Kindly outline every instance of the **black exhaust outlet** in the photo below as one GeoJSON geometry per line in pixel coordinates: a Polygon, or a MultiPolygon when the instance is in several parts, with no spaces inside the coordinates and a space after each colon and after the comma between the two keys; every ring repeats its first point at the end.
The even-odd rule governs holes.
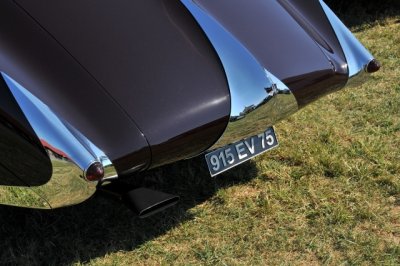
{"type": "Polygon", "coordinates": [[[164,210],[176,204],[179,200],[179,196],[174,195],[141,187],[130,191],[124,195],[122,199],[125,204],[136,213],[141,218],[145,218],[159,212],[164,210]]]}
{"type": "Polygon", "coordinates": [[[128,184],[120,182],[113,182],[106,185],[101,185],[98,187],[98,191],[103,193],[104,195],[109,196],[122,202],[136,214],[141,218],[145,218],[152,215],[162,211],[176,204],[180,200],[179,196],[174,195],[142,187],[134,187],[128,184]]]}

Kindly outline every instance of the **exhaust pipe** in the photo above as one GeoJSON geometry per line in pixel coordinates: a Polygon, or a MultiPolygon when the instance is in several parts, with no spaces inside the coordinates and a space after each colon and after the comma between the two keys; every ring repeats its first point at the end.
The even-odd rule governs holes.
{"type": "Polygon", "coordinates": [[[162,211],[176,204],[180,200],[179,196],[174,195],[142,187],[137,188],[133,188],[127,184],[114,182],[109,184],[98,187],[98,191],[102,192],[107,195],[117,199],[122,202],[130,209],[141,218],[145,218],[162,211]]]}
{"type": "Polygon", "coordinates": [[[145,188],[137,188],[126,193],[123,197],[123,202],[131,209],[141,218],[145,218],[154,214],[162,211],[176,204],[179,200],[179,196],[169,194],[162,192],[149,189],[145,188]]]}

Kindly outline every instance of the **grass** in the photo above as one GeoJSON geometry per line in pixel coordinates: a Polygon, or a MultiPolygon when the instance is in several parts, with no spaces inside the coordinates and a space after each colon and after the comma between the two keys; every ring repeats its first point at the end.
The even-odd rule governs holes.
{"type": "Polygon", "coordinates": [[[198,158],[158,169],[145,174],[145,181],[148,186],[181,195],[183,200],[177,207],[145,220],[137,219],[121,205],[97,196],[79,206],[47,212],[0,206],[0,260],[2,264],[30,264],[149,265],[169,264],[186,265],[264,265],[268,264],[291,265],[338,265],[400,265],[400,24],[398,18],[392,18],[361,29],[356,34],[383,64],[383,69],[362,86],[347,89],[329,96],[313,104],[276,126],[280,147],[213,179],[209,177],[203,159],[198,158]]]}

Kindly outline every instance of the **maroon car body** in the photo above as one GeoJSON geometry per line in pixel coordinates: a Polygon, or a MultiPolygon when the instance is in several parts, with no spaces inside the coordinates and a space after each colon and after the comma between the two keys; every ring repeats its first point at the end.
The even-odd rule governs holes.
{"type": "MultiPolygon", "coordinates": [[[[264,0],[246,1],[184,0],[180,1],[160,0],[132,1],[83,0],[79,1],[3,0],[0,5],[0,148],[0,203],[40,208],[54,208],[78,203],[89,197],[96,188],[96,183],[86,180],[96,176],[116,178],[195,156],[228,144],[229,124],[240,118],[235,111],[236,105],[249,106],[253,91],[257,94],[265,93],[265,86],[258,88],[253,78],[274,86],[276,82],[287,88],[282,95],[271,95],[276,113],[271,112],[265,115],[265,129],[273,124],[322,96],[340,89],[369,70],[378,68],[377,62],[355,39],[321,0],[264,0]],[[13,189],[26,190],[33,199],[29,204],[20,199],[11,199],[1,194],[13,189]],[[69,163],[79,171],[68,181],[70,170],[55,178],[61,165],[69,163]],[[77,182],[79,190],[64,192],[77,182]],[[53,180],[62,177],[64,183],[53,180]]],[[[261,103],[258,95],[253,106],[261,103]]],[[[236,140],[247,137],[239,134],[236,140]]]]}

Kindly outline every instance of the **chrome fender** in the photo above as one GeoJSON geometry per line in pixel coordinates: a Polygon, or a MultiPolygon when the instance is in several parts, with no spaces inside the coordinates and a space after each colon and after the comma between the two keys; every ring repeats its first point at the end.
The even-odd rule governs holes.
{"type": "Polygon", "coordinates": [[[239,41],[215,19],[192,0],[181,0],[197,21],[211,42],[220,58],[226,74],[229,86],[231,97],[231,107],[230,120],[223,135],[210,149],[211,150],[221,147],[233,142],[253,135],[257,132],[260,132],[284,118],[294,113],[298,110],[298,105],[294,96],[288,87],[260,64],[257,60],[246,48],[243,44],[239,41]]]}
{"type": "Polygon", "coordinates": [[[86,179],[88,171],[92,171],[91,166],[96,165],[102,167],[104,172],[104,178],[109,178],[116,177],[117,173],[111,162],[106,155],[89,140],[78,131],[61,118],[56,115],[49,107],[10,77],[6,73],[1,73],[7,85],[33,129],[50,159],[52,166],[52,175],[50,181],[41,186],[22,187],[4,186],[0,186],[0,203],[2,204],[33,208],[47,209],[56,208],[77,204],[91,197],[95,193],[97,182],[91,182],[86,179]]]}

